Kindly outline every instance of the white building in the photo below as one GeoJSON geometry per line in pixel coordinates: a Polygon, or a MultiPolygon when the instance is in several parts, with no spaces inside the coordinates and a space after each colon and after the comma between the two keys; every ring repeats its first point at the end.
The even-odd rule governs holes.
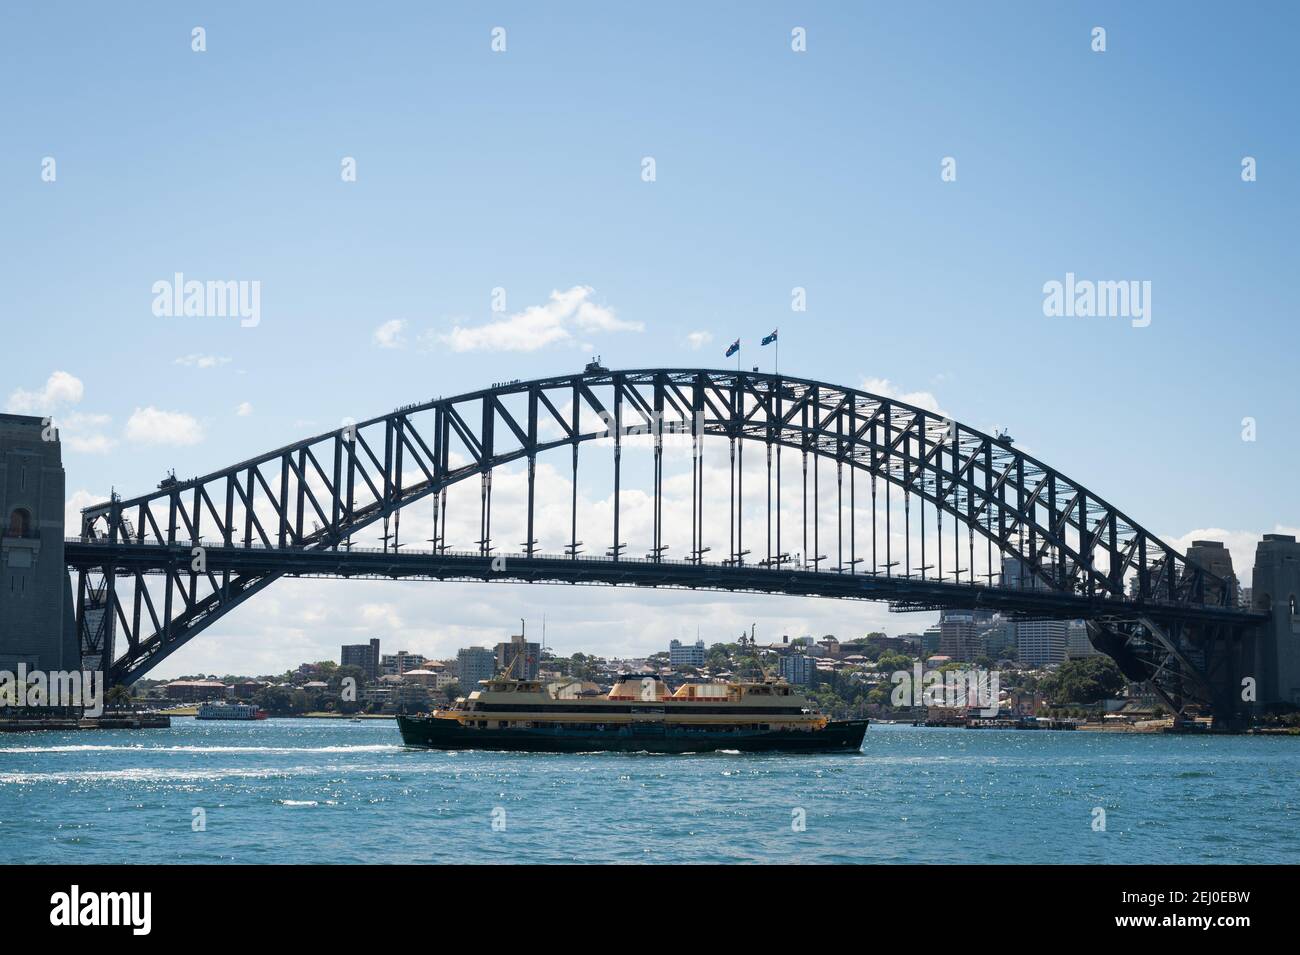
{"type": "Polygon", "coordinates": [[[1060,620],[1019,620],[1015,622],[1017,657],[1018,662],[1030,667],[1039,667],[1063,663],[1066,659],[1066,653],[1069,622],[1060,620]]]}
{"type": "Polygon", "coordinates": [[[675,639],[670,642],[669,653],[670,665],[674,668],[687,666],[694,667],[700,667],[704,665],[706,657],[706,650],[704,641],[700,639],[693,645],[684,644],[675,639]]]}

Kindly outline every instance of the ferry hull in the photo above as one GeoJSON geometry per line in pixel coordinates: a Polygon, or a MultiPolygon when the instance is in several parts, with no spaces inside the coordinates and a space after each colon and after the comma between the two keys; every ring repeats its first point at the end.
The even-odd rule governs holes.
{"type": "Polygon", "coordinates": [[[464,727],[457,720],[428,716],[398,716],[397,720],[403,741],[408,746],[447,750],[482,750],[538,752],[590,752],[594,751],[684,753],[730,750],[746,752],[859,752],[868,724],[867,720],[830,721],[824,729],[816,731],[771,731],[731,729],[687,730],[662,723],[646,723],[597,731],[547,727],[499,729],[464,727]]]}

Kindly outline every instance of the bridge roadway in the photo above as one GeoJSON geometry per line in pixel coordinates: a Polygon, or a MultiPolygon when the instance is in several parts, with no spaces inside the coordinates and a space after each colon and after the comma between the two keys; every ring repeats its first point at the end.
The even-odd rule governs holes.
{"type": "Polygon", "coordinates": [[[490,555],[474,552],[362,549],[330,549],[203,546],[206,573],[191,574],[192,545],[88,541],[70,537],[65,545],[65,561],[74,569],[102,568],[111,564],[121,573],[174,574],[180,578],[209,577],[215,589],[221,588],[221,574],[374,579],[421,579],[598,585],[757,593],[884,601],[897,611],[980,608],[1036,618],[1129,621],[1145,618],[1160,622],[1248,625],[1267,620],[1266,612],[1233,607],[1188,604],[1042,589],[1021,589],[872,573],[765,566],[753,563],[731,564],[651,558],[508,554],[490,555]]]}

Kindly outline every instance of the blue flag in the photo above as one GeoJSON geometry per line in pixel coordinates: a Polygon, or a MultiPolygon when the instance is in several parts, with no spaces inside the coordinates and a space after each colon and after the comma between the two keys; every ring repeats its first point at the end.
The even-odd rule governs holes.
{"type": "Polygon", "coordinates": [[[764,337],[761,341],[761,346],[765,346],[777,341],[778,337],[778,330],[774,330],[770,335],[764,337]]]}
{"type": "Polygon", "coordinates": [[[739,351],[741,343],[739,338],[729,346],[725,353],[725,357],[729,357],[739,351]]]}

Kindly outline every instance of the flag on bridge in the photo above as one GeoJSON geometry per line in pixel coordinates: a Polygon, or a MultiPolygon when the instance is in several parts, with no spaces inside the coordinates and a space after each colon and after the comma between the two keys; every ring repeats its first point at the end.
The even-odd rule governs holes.
{"type": "Polygon", "coordinates": [[[729,357],[731,356],[740,350],[741,342],[739,338],[729,346],[725,353],[725,357],[729,357]]]}
{"type": "Polygon", "coordinates": [[[765,346],[772,343],[776,342],[778,338],[778,330],[774,329],[772,333],[761,340],[761,346],[765,346]]]}

